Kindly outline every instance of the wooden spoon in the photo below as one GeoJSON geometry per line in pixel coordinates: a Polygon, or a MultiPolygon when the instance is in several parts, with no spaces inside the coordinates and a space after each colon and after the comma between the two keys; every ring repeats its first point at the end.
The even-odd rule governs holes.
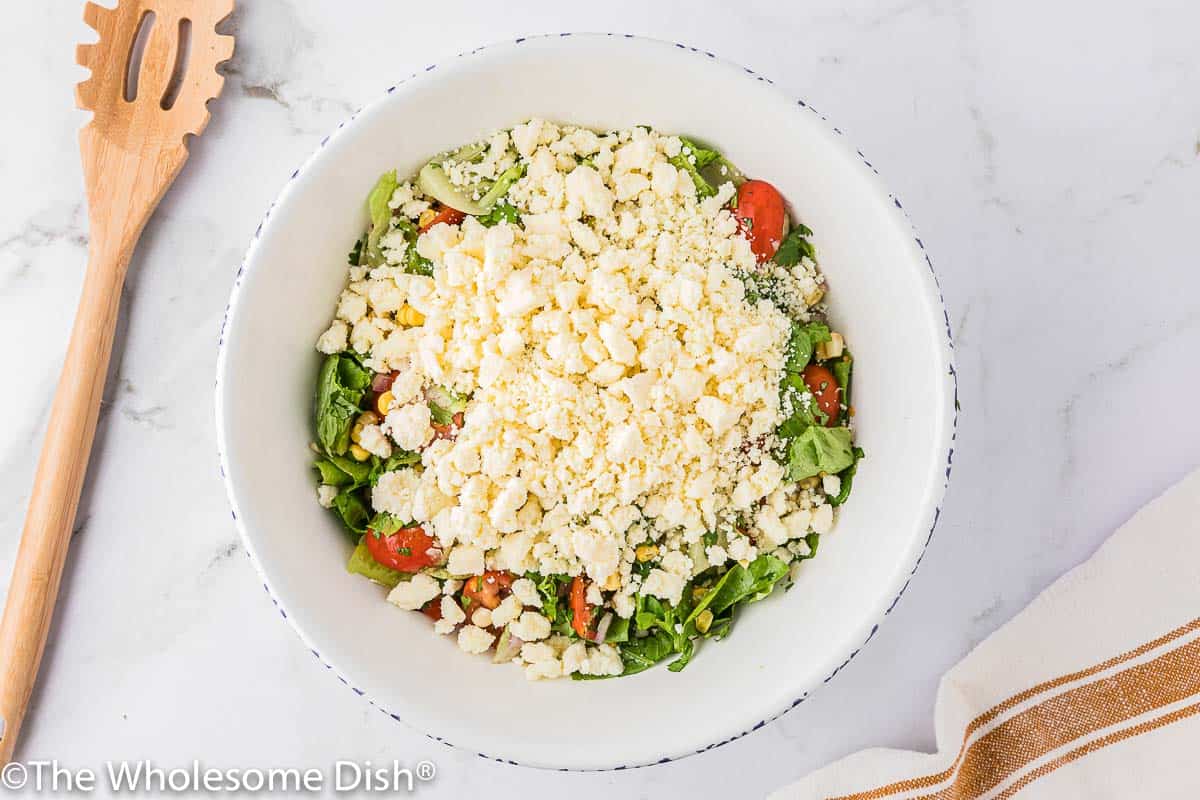
{"type": "Polygon", "coordinates": [[[215,67],[233,55],[233,37],[216,33],[215,26],[232,12],[233,0],[120,0],[112,10],[89,2],[84,7],[84,20],[99,33],[99,42],[77,46],[77,62],[93,71],[90,78],[77,86],[77,103],[94,116],[79,136],[89,211],[89,259],[78,310],[54,400],[0,629],[0,764],[10,761],[36,678],[53,611],[91,447],[112,346],[121,290],[131,254],[149,217],[189,156],[185,137],[200,134],[210,119],[206,104],[219,94],[224,80],[215,67]]]}

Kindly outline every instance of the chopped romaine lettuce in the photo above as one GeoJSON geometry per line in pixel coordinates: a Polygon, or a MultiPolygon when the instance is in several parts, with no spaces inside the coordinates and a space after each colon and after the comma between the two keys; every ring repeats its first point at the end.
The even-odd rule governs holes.
{"type": "Polygon", "coordinates": [[[501,200],[486,214],[478,217],[478,221],[486,227],[491,227],[502,222],[506,222],[513,225],[518,225],[520,222],[520,215],[518,209],[513,205],[505,201],[501,200]]]}
{"type": "Polygon", "coordinates": [[[380,536],[389,536],[405,526],[405,521],[400,519],[389,513],[385,512],[377,512],[371,519],[368,525],[371,532],[380,536]]]}
{"type": "Polygon", "coordinates": [[[630,620],[628,619],[614,616],[605,635],[605,642],[615,644],[628,641],[630,629],[630,620]]]}
{"type": "Polygon", "coordinates": [[[388,231],[392,217],[389,202],[398,185],[396,171],[392,170],[382,174],[368,196],[367,205],[370,222],[366,243],[367,261],[373,265],[383,264],[383,257],[379,245],[380,239],[388,231]]]}
{"type": "Polygon", "coordinates": [[[683,143],[683,148],[679,154],[669,159],[670,163],[677,168],[688,173],[696,187],[697,195],[703,198],[712,196],[717,193],[717,188],[706,180],[700,170],[721,158],[719,152],[702,146],[692,140],[685,137],[679,137],[683,143]]]}
{"type": "Polygon", "coordinates": [[[360,490],[345,488],[333,499],[332,508],[341,519],[347,530],[354,538],[366,532],[368,522],[370,518],[370,512],[360,490]]]}
{"type": "Polygon", "coordinates": [[[480,199],[479,204],[487,213],[507,194],[512,185],[524,175],[525,167],[522,163],[509,168],[498,177],[495,182],[480,199]]]}
{"type": "Polygon", "coordinates": [[[343,456],[328,456],[316,461],[314,465],[321,475],[321,482],[328,485],[357,487],[363,485],[369,478],[371,468],[369,464],[352,460],[343,456]]]}
{"type": "Polygon", "coordinates": [[[315,403],[316,427],[318,442],[329,455],[343,455],[349,447],[350,429],[354,419],[360,412],[359,405],[371,381],[371,372],[364,368],[355,356],[349,353],[328,355],[318,377],[315,403]]]}
{"type": "Polygon", "coordinates": [[[795,390],[792,396],[792,415],[778,427],[776,432],[779,437],[789,439],[797,437],[810,427],[824,425],[825,415],[811,399],[811,394],[804,394],[804,390],[795,390]]]}
{"type": "MultiPolygon", "coordinates": [[[[619,649],[624,668],[622,675],[631,675],[642,671],[664,660],[676,652],[672,635],[658,628],[648,635],[640,638],[633,638],[621,645],[619,649]]],[[[573,677],[577,678],[590,677],[576,673],[573,677]]]]}
{"type": "Polygon", "coordinates": [[[470,215],[480,215],[486,213],[489,209],[484,208],[478,203],[454,185],[440,163],[435,161],[427,164],[419,171],[417,181],[419,187],[423,193],[432,197],[444,205],[470,215]]]}
{"type": "Polygon", "coordinates": [[[480,216],[488,214],[501,198],[505,196],[511,187],[524,173],[525,169],[524,165],[516,165],[508,169],[497,178],[490,186],[480,185],[477,192],[469,192],[454,185],[446,174],[441,162],[435,161],[425,165],[418,174],[418,185],[423,192],[449,207],[473,216],[480,216]]]}
{"type": "Polygon", "coordinates": [[[356,266],[361,265],[366,241],[366,236],[362,236],[356,241],[354,246],[348,254],[348,263],[352,266],[356,266]]]}
{"type": "Polygon", "coordinates": [[[828,502],[834,506],[839,506],[846,502],[851,492],[858,462],[866,455],[862,448],[854,447],[853,450],[854,462],[840,473],[839,476],[841,482],[839,491],[836,496],[828,498],[828,502]]]}
{"type": "Polygon", "coordinates": [[[776,264],[786,267],[792,267],[799,263],[802,257],[815,261],[815,249],[807,237],[812,235],[811,229],[801,223],[795,223],[785,237],[772,259],[776,264]]]}
{"type": "Polygon", "coordinates": [[[365,482],[373,486],[384,473],[411,466],[420,463],[421,457],[420,452],[407,451],[394,446],[392,455],[386,459],[381,459],[376,456],[372,456],[371,463],[365,482]]]}
{"type": "Polygon", "coordinates": [[[563,586],[572,580],[571,576],[554,574],[545,576],[532,572],[524,575],[535,584],[541,601],[540,613],[550,621],[554,632],[570,636],[576,636],[571,626],[571,615],[568,605],[561,602],[560,595],[563,586]]]}
{"type": "Polygon", "coordinates": [[[837,427],[829,428],[813,424],[791,440],[788,448],[787,479],[793,481],[797,481],[823,473],[836,475],[855,462],[851,430],[846,427],[837,427]]]}
{"type": "Polygon", "coordinates": [[[360,540],[353,551],[347,563],[346,569],[349,573],[362,575],[375,582],[390,588],[394,587],[407,577],[403,574],[380,564],[372,557],[364,541],[360,540]]]}
{"type": "Polygon", "coordinates": [[[432,421],[440,425],[448,425],[452,423],[455,414],[465,411],[467,403],[468,396],[457,392],[447,387],[434,387],[428,391],[428,400],[432,421]]]}
{"type": "MultiPolygon", "coordinates": [[[[783,585],[789,574],[789,564],[772,555],[762,554],[747,566],[735,564],[706,586],[702,581],[709,571],[686,585],[678,606],[652,596],[638,595],[635,614],[630,620],[614,619],[605,640],[616,645],[624,665],[623,675],[636,674],[673,656],[677,656],[667,668],[674,672],[686,667],[694,653],[697,638],[722,638],[729,634],[736,609],[770,595],[778,586],[783,585]],[[706,613],[708,621],[702,632],[696,625],[706,613]],[[703,589],[695,589],[698,583],[703,589]]],[[[573,678],[581,680],[598,677],[575,674],[573,678]]],[[[809,546],[815,549],[815,538],[809,546]]]]}
{"type": "Polygon", "coordinates": [[[850,403],[850,391],[853,362],[853,358],[847,349],[840,358],[830,364],[831,371],[837,381],[841,391],[841,404],[848,407],[850,403]]]}
{"type": "Polygon", "coordinates": [[[803,323],[793,322],[791,335],[787,348],[786,374],[799,374],[810,362],[817,344],[831,341],[831,335],[827,325],[819,322],[803,323]]]}

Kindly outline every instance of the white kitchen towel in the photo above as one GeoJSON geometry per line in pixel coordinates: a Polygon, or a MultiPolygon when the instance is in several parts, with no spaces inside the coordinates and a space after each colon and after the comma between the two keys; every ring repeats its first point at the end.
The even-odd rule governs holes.
{"type": "Polygon", "coordinates": [[[1143,509],[1114,534],[1093,557],[1058,580],[1012,620],[990,636],[942,678],[935,708],[937,753],[931,754],[882,749],[860,751],[772,794],[773,800],[832,798],[840,800],[986,799],[1015,797],[1019,800],[1200,798],[1200,475],[1197,471],[1143,509]]]}

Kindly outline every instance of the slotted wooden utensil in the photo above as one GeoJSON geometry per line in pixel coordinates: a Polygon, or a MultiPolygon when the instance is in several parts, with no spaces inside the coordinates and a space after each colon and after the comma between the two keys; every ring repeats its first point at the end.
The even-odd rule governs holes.
{"type": "Polygon", "coordinates": [[[94,435],[114,334],[121,291],[131,254],[147,220],[189,156],[185,137],[200,134],[210,119],[206,104],[219,94],[224,80],[215,67],[233,55],[233,37],[216,33],[216,25],[232,12],[234,0],[121,0],[111,9],[89,2],[84,7],[84,21],[99,33],[99,42],[77,46],[77,61],[93,73],[77,87],[77,103],[94,116],[79,134],[89,219],[88,265],[75,322],[56,391],[0,629],[0,764],[10,760],[34,685],[53,611],[94,435]]]}

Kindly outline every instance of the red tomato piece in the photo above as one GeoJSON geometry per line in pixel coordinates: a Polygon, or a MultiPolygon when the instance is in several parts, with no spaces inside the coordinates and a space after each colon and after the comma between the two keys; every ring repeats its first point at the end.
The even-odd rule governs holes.
{"type": "Polygon", "coordinates": [[[441,439],[453,439],[457,436],[457,431],[462,428],[464,421],[464,416],[462,412],[458,412],[453,415],[452,424],[445,424],[431,423],[431,427],[434,429],[436,438],[441,439]]]}
{"type": "Polygon", "coordinates": [[[751,249],[760,264],[772,259],[783,239],[783,229],[786,216],[785,204],[781,195],[771,184],[761,180],[748,180],[739,187],[735,214],[742,232],[750,241],[751,249]]]}
{"type": "MultiPolygon", "coordinates": [[[[469,577],[462,588],[462,595],[470,600],[472,605],[477,604],[490,610],[495,609],[510,592],[514,576],[506,571],[487,571],[482,575],[469,577]]],[[[467,610],[468,616],[474,609],[469,604],[467,610]]]]}
{"type": "Polygon", "coordinates": [[[366,533],[365,540],[368,550],[377,563],[395,570],[409,573],[416,572],[425,567],[438,563],[440,554],[433,539],[419,525],[400,529],[389,535],[381,535],[370,529],[366,533]]]}
{"type": "Polygon", "coordinates": [[[425,225],[420,227],[419,231],[423,233],[435,225],[442,223],[450,225],[460,224],[465,218],[465,213],[448,206],[442,206],[436,213],[434,217],[425,225]]]}
{"type": "Polygon", "coordinates": [[[428,602],[421,608],[421,612],[435,622],[439,621],[442,617],[441,598],[439,597],[428,602]]]}
{"type": "Polygon", "coordinates": [[[805,385],[813,395],[820,410],[829,416],[825,424],[828,428],[836,425],[840,413],[839,385],[831,370],[822,365],[810,364],[803,370],[802,375],[805,385]]]}
{"type": "Polygon", "coordinates": [[[580,637],[590,640],[594,639],[595,632],[593,627],[594,617],[594,607],[586,600],[587,582],[582,576],[577,576],[573,579],[570,589],[570,605],[573,613],[572,626],[575,631],[580,637]]]}

